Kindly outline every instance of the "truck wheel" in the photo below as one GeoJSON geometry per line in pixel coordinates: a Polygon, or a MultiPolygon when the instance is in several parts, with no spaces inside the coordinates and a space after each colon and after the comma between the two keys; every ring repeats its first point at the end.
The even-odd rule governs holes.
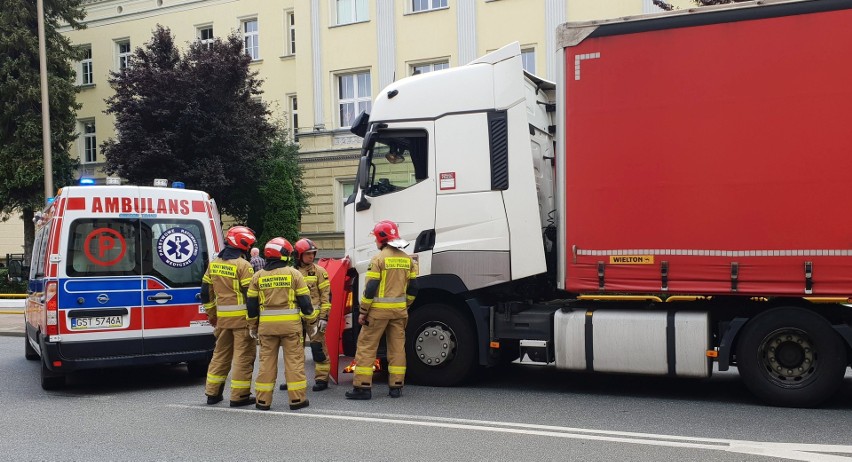
{"type": "Polygon", "coordinates": [[[453,307],[441,304],[427,304],[413,311],[410,316],[406,332],[407,344],[407,378],[413,382],[425,385],[438,386],[452,386],[460,384],[470,377],[477,367],[477,348],[474,329],[468,320],[453,307]]]}
{"type": "Polygon", "coordinates": [[[189,376],[195,378],[199,378],[206,377],[207,372],[208,368],[209,362],[208,360],[198,360],[194,361],[187,361],[187,369],[189,376]]]}
{"type": "Polygon", "coordinates": [[[782,307],[763,312],[745,325],[738,339],[737,354],[737,365],[739,373],[748,389],[760,399],[771,405],[795,407],[815,407],[833,395],[842,383],[847,363],[845,344],[824,318],[812,312],[800,308],[782,307]]]}
{"type": "Polygon", "coordinates": [[[41,363],[41,387],[45,390],[56,390],[65,387],[65,376],[49,370],[43,360],[41,363]]]}
{"type": "Polygon", "coordinates": [[[25,358],[28,360],[35,360],[39,359],[39,353],[31,346],[29,338],[26,332],[24,336],[25,346],[25,358]]]}

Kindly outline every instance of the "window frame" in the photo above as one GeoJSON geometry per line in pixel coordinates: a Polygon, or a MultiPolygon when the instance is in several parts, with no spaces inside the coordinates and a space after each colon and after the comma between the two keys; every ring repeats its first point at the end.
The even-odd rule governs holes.
{"type": "Polygon", "coordinates": [[[298,140],[299,127],[298,124],[298,99],[297,94],[290,94],[286,96],[287,104],[287,108],[289,115],[289,127],[291,131],[291,136],[294,141],[298,140]]]}
{"type": "Polygon", "coordinates": [[[372,101],[372,79],[370,69],[364,70],[335,74],[335,82],[337,89],[336,93],[337,117],[338,127],[342,129],[348,128],[352,125],[344,125],[343,108],[343,104],[353,104],[354,111],[346,122],[349,123],[361,112],[359,109],[363,105],[367,107],[363,110],[370,112],[372,101]],[[343,79],[352,77],[352,98],[345,98],[342,96],[343,88],[343,79]],[[369,92],[365,95],[359,96],[359,91],[365,84],[359,84],[359,76],[365,76],[369,79],[366,85],[369,92]]]}
{"type": "Polygon", "coordinates": [[[80,164],[94,164],[98,163],[97,157],[98,153],[97,144],[97,127],[95,119],[91,118],[92,119],[78,119],[79,126],[80,158],[80,164]],[[88,126],[92,126],[92,132],[87,131],[88,126]],[[89,153],[92,152],[92,160],[89,159],[89,153]],[[91,146],[88,145],[91,139],[91,146]]]}
{"type": "Polygon", "coordinates": [[[260,61],[259,32],[259,19],[256,17],[241,19],[240,28],[243,41],[243,52],[250,56],[253,61],[260,61]],[[255,23],[255,30],[250,32],[246,30],[249,23],[255,23]],[[254,45],[250,48],[248,42],[250,38],[254,45]],[[256,54],[249,52],[250,49],[255,51],[256,54]]]}
{"type": "Polygon", "coordinates": [[[132,54],[132,50],[130,38],[126,39],[121,39],[115,40],[116,60],[117,58],[116,64],[118,71],[120,71],[130,66],[130,58],[132,54]],[[127,51],[121,51],[123,45],[127,45],[127,51]]]}
{"type": "Polygon", "coordinates": [[[82,86],[89,86],[94,85],[93,66],[92,48],[91,44],[87,44],[79,47],[86,53],[83,58],[79,61],[78,78],[78,84],[82,86]]]}
{"type": "Polygon", "coordinates": [[[522,66],[524,70],[531,74],[535,75],[536,60],[535,47],[521,48],[521,54],[522,66]],[[532,70],[528,70],[526,65],[527,63],[525,57],[532,57],[532,70]]]}
{"type": "Polygon", "coordinates": [[[213,42],[215,38],[214,32],[214,28],[212,24],[206,24],[204,25],[196,26],[196,36],[201,46],[207,49],[211,47],[213,42]],[[204,32],[208,30],[210,31],[210,38],[204,38],[204,32]]]}
{"type": "Polygon", "coordinates": [[[336,26],[340,26],[365,22],[370,21],[369,4],[368,0],[332,0],[331,10],[334,16],[334,21],[331,23],[336,26]],[[351,16],[345,20],[341,20],[341,14],[339,6],[343,2],[351,2],[351,16]],[[364,16],[363,18],[359,18],[359,5],[361,5],[361,9],[364,16]]]}
{"type": "Polygon", "coordinates": [[[284,20],[285,44],[284,56],[296,56],[296,35],[295,14],[295,10],[291,9],[284,11],[284,20]]]}
{"type": "Polygon", "coordinates": [[[414,63],[410,65],[410,75],[419,75],[446,69],[450,68],[448,59],[445,61],[434,61],[422,62],[414,63]],[[430,69],[425,72],[420,72],[419,74],[415,74],[419,68],[423,68],[427,67],[430,69]],[[438,69],[435,68],[436,65],[444,66],[438,69]]]}
{"type": "Polygon", "coordinates": [[[345,225],[345,204],[349,196],[353,193],[357,191],[356,184],[356,179],[354,176],[350,177],[334,178],[334,196],[335,206],[334,211],[335,215],[334,217],[335,231],[339,232],[344,231],[345,225]],[[351,186],[352,190],[351,194],[346,194],[346,190],[347,186],[351,186]]]}
{"type": "Polygon", "coordinates": [[[408,3],[411,13],[420,13],[439,10],[445,9],[449,8],[448,0],[410,0],[408,3]],[[418,9],[418,4],[422,4],[425,2],[427,6],[423,8],[418,9]],[[437,6],[435,6],[436,3],[441,3],[437,6]]]}

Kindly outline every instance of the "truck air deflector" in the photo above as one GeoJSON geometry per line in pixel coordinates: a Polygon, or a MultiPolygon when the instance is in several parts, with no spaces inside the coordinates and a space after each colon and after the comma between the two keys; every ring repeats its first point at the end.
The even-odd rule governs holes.
{"type": "Polygon", "coordinates": [[[491,190],[507,190],[509,186],[508,151],[508,128],[507,113],[503,111],[488,112],[489,143],[491,166],[491,190]]]}

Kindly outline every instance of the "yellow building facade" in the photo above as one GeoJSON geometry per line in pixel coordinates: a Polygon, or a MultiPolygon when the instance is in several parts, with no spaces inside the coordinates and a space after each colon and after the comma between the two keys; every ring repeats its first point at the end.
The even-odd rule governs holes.
{"type": "Polygon", "coordinates": [[[127,64],[127,55],[148,41],[157,23],[169,28],[178,43],[222,37],[236,31],[242,35],[246,50],[253,58],[252,66],[264,81],[262,98],[277,119],[289,128],[300,145],[300,161],[305,170],[305,186],[311,194],[310,209],[302,218],[301,235],[315,240],[325,255],[341,255],[343,247],[342,201],[352,192],[360,140],[348,131],[350,122],[385,86],[404,76],[462,65],[486,53],[516,40],[521,44],[525,69],[550,80],[556,75],[555,28],[562,23],[661,12],[650,0],[178,0],[84,0],[86,30],[63,30],[73,43],[85,49],[87,58],[77,64],[80,109],[78,113],[78,138],[72,149],[82,162],[79,176],[102,178],[103,156],[98,145],[115,135],[112,117],[104,114],[104,100],[113,93],[107,81],[109,73],[127,64]]]}

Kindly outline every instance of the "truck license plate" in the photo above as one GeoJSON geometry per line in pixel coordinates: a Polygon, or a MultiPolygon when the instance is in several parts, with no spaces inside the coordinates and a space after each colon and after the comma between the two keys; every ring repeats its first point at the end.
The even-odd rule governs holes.
{"type": "Polygon", "coordinates": [[[121,316],[103,316],[101,317],[91,317],[71,318],[71,329],[77,330],[92,329],[103,329],[108,328],[123,327],[122,318],[121,316]]]}

